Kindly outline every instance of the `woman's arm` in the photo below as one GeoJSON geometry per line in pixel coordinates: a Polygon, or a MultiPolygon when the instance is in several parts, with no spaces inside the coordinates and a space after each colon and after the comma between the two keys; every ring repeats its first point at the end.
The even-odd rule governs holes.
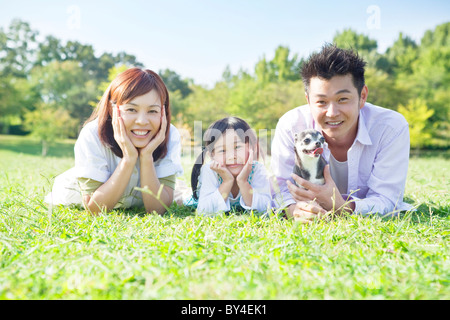
{"type": "Polygon", "coordinates": [[[140,166],[141,188],[147,188],[151,193],[142,192],[142,196],[145,208],[148,213],[155,211],[161,215],[166,212],[166,208],[172,204],[173,200],[173,189],[167,186],[163,186],[159,197],[156,197],[160,191],[161,185],[157,176],[152,157],[146,159],[141,156],[140,161],[140,166]]]}
{"type": "Polygon", "coordinates": [[[119,164],[109,179],[102,185],[90,196],[83,196],[83,202],[86,209],[93,213],[97,213],[103,210],[107,210],[108,211],[113,209],[122,196],[129,182],[138,157],[138,152],[126,134],[125,126],[121,118],[119,110],[117,106],[113,111],[112,123],[114,131],[114,138],[119,145],[123,153],[123,156],[119,164]]]}
{"type": "Polygon", "coordinates": [[[126,159],[123,158],[110,178],[95,191],[91,196],[87,195],[83,195],[83,203],[86,209],[93,213],[97,213],[104,210],[109,211],[113,209],[122,196],[128,184],[134,168],[135,166],[136,160],[126,159]]]}

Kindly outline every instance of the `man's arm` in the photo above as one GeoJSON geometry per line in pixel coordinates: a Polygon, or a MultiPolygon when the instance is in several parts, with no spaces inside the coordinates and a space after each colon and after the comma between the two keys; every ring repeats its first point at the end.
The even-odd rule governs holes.
{"type": "Polygon", "coordinates": [[[367,182],[368,191],[365,198],[359,199],[350,195],[355,202],[355,213],[359,213],[365,215],[377,212],[381,214],[390,213],[397,210],[410,209],[403,205],[403,198],[408,170],[410,143],[408,123],[405,123],[399,131],[395,134],[386,135],[381,143],[373,164],[371,173],[367,182]]]}
{"type": "Polygon", "coordinates": [[[276,182],[274,188],[274,201],[276,206],[280,208],[286,207],[296,202],[295,201],[289,191],[287,186],[286,181],[290,179],[295,162],[294,143],[291,131],[286,122],[281,118],[277,125],[271,147],[271,166],[272,174],[276,177],[276,182]]]}

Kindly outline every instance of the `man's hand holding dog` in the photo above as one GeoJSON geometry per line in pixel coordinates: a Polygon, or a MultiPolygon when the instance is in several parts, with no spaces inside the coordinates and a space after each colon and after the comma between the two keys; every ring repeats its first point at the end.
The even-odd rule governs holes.
{"type": "Polygon", "coordinates": [[[331,213],[334,208],[335,213],[339,213],[341,209],[354,210],[354,203],[346,203],[346,202],[339,192],[337,187],[331,176],[329,165],[326,165],[324,171],[325,184],[321,185],[315,184],[303,179],[297,175],[293,174],[292,176],[296,183],[303,187],[298,187],[289,181],[287,183],[290,192],[297,204],[289,206],[290,212],[295,219],[301,222],[310,222],[312,218],[322,218],[331,213]]]}

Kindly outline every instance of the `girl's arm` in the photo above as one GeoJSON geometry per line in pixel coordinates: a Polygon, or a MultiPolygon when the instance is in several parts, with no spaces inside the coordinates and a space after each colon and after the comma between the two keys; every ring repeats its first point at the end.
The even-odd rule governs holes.
{"type": "MultiPolygon", "coordinates": [[[[247,208],[244,207],[244,203],[240,204],[246,209],[251,209],[262,212],[266,211],[271,204],[272,197],[271,193],[270,180],[267,171],[263,163],[256,163],[255,169],[252,180],[252,204],[247,208]]],[[[242,188],[241,193],[242,195],[242,188]]]]}
{"type": "Polygon", "coordinates": [[[247,207],[252,207],[253,199],[253,190],[252,186],[248,183],[248,178],[250,173],[252,169],[253,159],[253,149],[249,149],[249,156],[246,163],[241,172],[238,176],[237,175],[236,181],[239,187],[242,198],[244,202],[247,207]]]}
{"type": "Polygon", "coordinates": [[[230,188],[226,197],[225,198],[221,192],[227,192],[220,190],[219,182],[217,178],[217,173],[211,169],[210,165],[204,165],[201,170],[201,177],[198,203],[197,212],[203,215],[215,215],[221,212],[225,212],[230,210],[230,203],[228,197],[231,187],[230,188]]]}
{"type": "Polygon", "coordinates": [[[223,181],[221,185],[220,185],[218,189],[221,196],[223,197],[223,198],[225,202],[228,198],[233,186],[234,182],[234,178],[232,174],[230,173],[226,167],[218,162],[213,160],[210,165],[211,170],[212,170],[220,175],[223,181]]]}

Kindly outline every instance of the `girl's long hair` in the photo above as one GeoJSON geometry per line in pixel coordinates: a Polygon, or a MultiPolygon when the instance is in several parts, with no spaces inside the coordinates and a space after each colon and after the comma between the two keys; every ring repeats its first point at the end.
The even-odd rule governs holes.
{"type": "Polygon", "coordinates": [[[226,117],[215,122],[209,126],[204,135],[204,146],[202,146],[202,151],[196,160],[191,173],[191,186],[194,199],[198,200],[198,179],[200,174],[201,168],[204,163],[204,159],[207,153],[208,152],[212,152],[216,141],[229,129],[235,130],[242,141],[256,147],[256,159],[259,159],[259,154],[260,152],[258,140],[254,131],[250,127],[247,122],[240,118],[236,117],[226,117]]]}
{"type": "Polygon", "coordinates": [[[117,76],[111,83],[103,95],[96,108],[84,125],[98,118],[98,132],[100,140],[106,147],[110,148],[115,155],[122,158],[123,154],[121,149],[114,138],[114,133],[112,125],[112,104],[119,105],[125,104],[137,97],[146,94],[152,90],[156,90],[161,100],[161,104],[165,109],[167,121],[167,126],[164,140],[158,148],[154,151],[153,156],[154,161],[163,158],[167,153],[167,146],[169,138],[171,115],[170,108],[169,95],[166,86],[160,76],[156,73],[148,69],[130,68],[117,76]]]}

